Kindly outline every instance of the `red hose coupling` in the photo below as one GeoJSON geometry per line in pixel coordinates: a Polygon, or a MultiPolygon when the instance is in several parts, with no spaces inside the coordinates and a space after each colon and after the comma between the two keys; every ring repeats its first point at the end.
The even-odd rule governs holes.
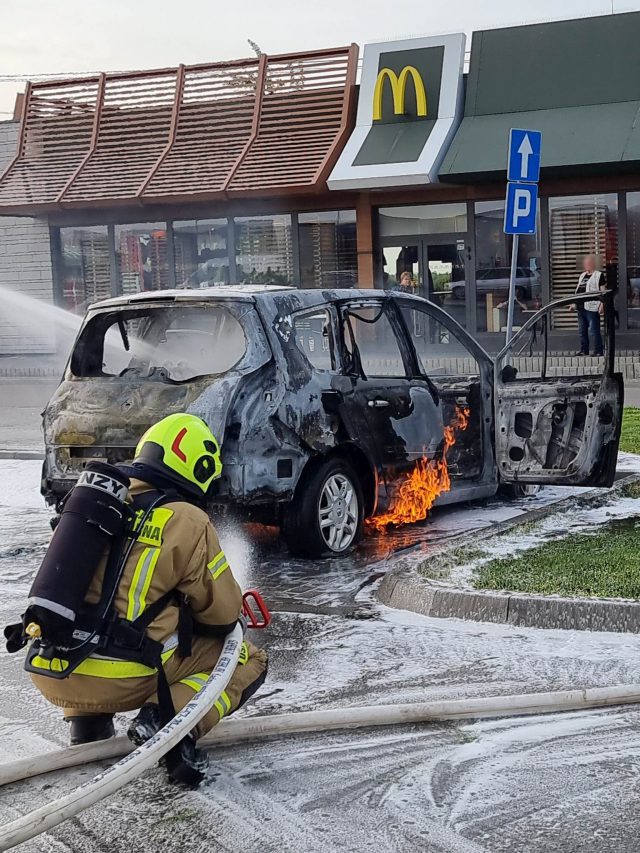
{"type": "Polygon", "coordinates": [[[248,589],[243,596],[243,604],[242,611],[247,621],[247,627],[254,629],[262,629],[268,627],[272,618],[264,600],[260,593],[254,589],[248,589]]]}

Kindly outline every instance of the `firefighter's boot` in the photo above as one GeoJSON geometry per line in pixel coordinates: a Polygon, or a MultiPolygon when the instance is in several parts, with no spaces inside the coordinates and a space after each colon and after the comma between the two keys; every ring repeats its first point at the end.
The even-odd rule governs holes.
{"type": "MultiPolygon", "coordinates": [[[[188,735],[167,753],[161,760],[164,764],[171,781],[193,788],[197,787],[205,777],[209,765],[208,758],[205,752],[196,748],[195,741],[192,735],[188,735]]],[[[132,722],[127,733],[130,740],[138,746],[144,743],[156,734],[162,726],[160,712],[158,705],[154,703],[146,703],[132,722]]]]}
{"type": "Polygon", "coordinates": [[[70,741],[71,745],[85,744],[107,739],[115,736],[115,730],[113,720],[114,715],[105,713],[79,716],[66,718],[70,725],[70,741]]]}
{"type": "Polygon", "coordinates": [[[190,788],[195,788],[205,779],[207,770],[209,766],[209,760],[205,751],[196,748],[196,740],[192,735],[188,735],[167,753],[162,760],[170,780],[190,788]]]}
{"type": "Polygon", "coordinates": [[[136,746],[140,746],[151,738],[162,728],[160,712],[158,705],[154,703],[147,703],[143,705],[138,714],[132,722],[127,732],[127,736],[136,746]]]}

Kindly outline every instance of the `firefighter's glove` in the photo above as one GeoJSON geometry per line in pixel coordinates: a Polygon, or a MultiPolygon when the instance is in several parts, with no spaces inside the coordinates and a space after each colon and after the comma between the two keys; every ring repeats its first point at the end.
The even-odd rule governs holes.
{"type": "Polygon", "coordinates": [[[9,625],[4,628],[4,634],[6,641],[6,648],[9,653],[14,653],[25,647],[30,638],[25,634],[22,622],[20,623],[9,625]]]}

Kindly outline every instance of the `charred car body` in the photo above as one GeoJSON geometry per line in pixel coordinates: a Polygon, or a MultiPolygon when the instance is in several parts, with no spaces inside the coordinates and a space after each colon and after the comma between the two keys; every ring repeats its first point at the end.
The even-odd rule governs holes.
{"type": "Polygon", "coordinates": [[[612,299],[603,293],[606,359],[594,360],[593,375],[547,376],[546,334],[554,311],[563,312],[580,297],[555,302],[531,318],[495,361],[443,310],[419,297],[372,290],[301,290],[273,287],[224,287],[187,291],[166,291],[119,297],[91,306],[83,323],[61,383],[44,412],[46,454],[41,488],[48,502],[57,502],[68,490],[89,461],[128,461],[140,436],[149,425],[171,412],[188,411],[202,417],[221,441],[224,467],[215,501],[241,509],[261,521],[280,524],[291,550],[312,555],[343,552],[359,539],[364,519],[388,508],[400,481],[420,459],[440,460],[445,450],[444,430],[461,407],[468,413],[467,425],[446,453],[451,488],[438,497],[439,505],[494,495],[500,484],[548,483],[610,485],[614,476],[622,413],[622,378],[613,372],[612,299]]]}

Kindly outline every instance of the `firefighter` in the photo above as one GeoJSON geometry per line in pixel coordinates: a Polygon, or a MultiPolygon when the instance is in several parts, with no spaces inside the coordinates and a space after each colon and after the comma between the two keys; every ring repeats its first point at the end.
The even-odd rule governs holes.
{"type": "MultiPolygon", "coordinates": [[[[241,616],[242,594],[218,540],[216,531],[202,507],[213,482],[220,476],[221,466],[218,443],[203,420],[188,414],[172,414],[151,427],[138,442],[133,463],[116,467],[130,479],[129,495],[138,525],[117,586],[113,606],[117,616],[121,639],[124,627],[143,626],[146,643],[160,650],[161,666],[151,667],[144,655],[128,661],[122,651],[125,640],[119,640],[118,652],[109,657],[109,648],[87,656],[67,677],[46,677],[53,664],[38,655],[30,659],[33,683],[48,701],[64,709],[64,717],[70,724],[71,744],[85,743],[114,736],[113,714],[140,708],[128,731],[129,738],[138,745],[154,735],[172,714],[182,709],[204,684],[218,660],[225,635],[232,630],[241,616]],[[38,657],[42,660],[43,672],[38,672],[38,657]]],[[[225,691],[192,733],[167,755],[165,763],[171,779],[194,787],[205,777],[206,755],[195,747],[196,740],[244,703],[265,681],[267,666],[267,653],[244,641],[237,669],[225,691]]],[[[86,603],[94,603],[100,598],[107,560],[103,559],[89,586],[86,603]]]]}

